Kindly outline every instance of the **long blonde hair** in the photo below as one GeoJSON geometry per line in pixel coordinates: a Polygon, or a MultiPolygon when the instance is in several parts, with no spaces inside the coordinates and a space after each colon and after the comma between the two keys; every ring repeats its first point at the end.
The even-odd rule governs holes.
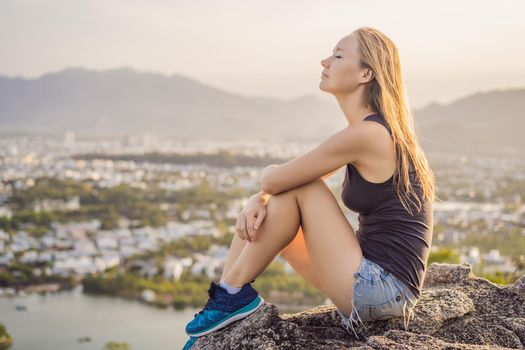
{"type": "Polygon", "coordinates": [[[391,129],[393,141],[396,149],[397,158],[396,162],[397,166],[393,179],[396,191],[404,208],[413,215],[409,203],[416,203],[408,197],[411,195],[417,200],[418,213],[422,207],[422,202],[411,183],[409,175],[409,160],[411,161],[421,187],[423,200],[435,201],[435,178],[424,153],[418,144],[412,115],[410,110],[403,80],[399,54],[396,45],[385,35],[377,29],[370,27],[361,27],[353,32],[358,42],[361,59],[361,67],[368,67],[374,72],[374,78],[366,85],[365,100],[367,107],[377,113],[382,114],[391,129]]]}

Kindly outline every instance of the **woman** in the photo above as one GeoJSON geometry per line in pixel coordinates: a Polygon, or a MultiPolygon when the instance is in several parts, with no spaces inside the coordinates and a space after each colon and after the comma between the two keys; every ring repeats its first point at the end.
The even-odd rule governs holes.
{"type": "Polygon", "coordinates": [[[186,327],[187,334],[196,337],[208,334],[256,311],[265,302],[251,285],[277,255],[284,257],[298,274],[329,297],[335,305],[343,327],[354,332],[353,323],[403,316],[406,328],[422,288],[431,241],[433,222],[434,177],[423,152],[418,145],[406,98],[398,51],[393,42],[376,28],[363,27],[342,38],[331,55],[321,61],[323,69],[319,88],[335,97],[348,123],[347,127],[329,137],[312,150],[286,163],[265,168],[261,175],[262,191],[250,197],[237,222],[236,230],[219,284],[211,282],[209,302],[186,327]],[[324,180],[342,166],[347,168],[341,197],[345,205],[359,214],[359,230],[355,233],[324,180]]]}

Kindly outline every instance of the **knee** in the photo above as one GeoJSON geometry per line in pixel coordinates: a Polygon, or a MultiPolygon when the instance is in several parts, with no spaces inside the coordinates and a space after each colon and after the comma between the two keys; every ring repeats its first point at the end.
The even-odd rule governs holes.
{"type": "Polygon", "coordinates": [[[269,197],[268,202],[278,200],[278,201],[282,200],[286,200],[295,199],[296,195],[296,192],[299,187],[298,188],[294,188],[274,194],[269,197]]]}
{"type": "Polygon", "coordinates": [[[312,180],[312,181],[297,187],[292,190],[296,192],[296,196],[299,193],[307,191],[311,191],[312,189],[327,188],[328,188],[325,182],[320,178],[316,178],[318,179],[312,180]]]}
{"type": "Polygon", "coordinates": [[[301,186],[296,188],[295,190],[297,191],[296,196],[298,197],[303,194],[306,193],[314,191],[326,190],[330,191],[329,188],[323,179],[319,178],[318,178],[314,180],[301,186]]]}
{"type": "Polygon", "coordinates": [[[310,182],[294,188],[270,196],[269,201],[281,200],[286,199],[293,199],[298,205],[298,198],[307,192],[313,191],[326,190],[330,191],[328,187],[325,182],[320,177],[310,182]]]}

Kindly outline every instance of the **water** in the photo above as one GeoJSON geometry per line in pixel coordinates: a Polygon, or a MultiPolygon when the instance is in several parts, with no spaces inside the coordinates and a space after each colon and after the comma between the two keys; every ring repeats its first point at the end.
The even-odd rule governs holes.
{"type": "Polygon", "coordinates": [[[133,350],[180,350],[189,337],[184,333],[184,328],[198,310],[193,308],[177,311],[171,308],[161,309],[138,302],[109,296],[93,296],[82,293],[82,286],[78,285],[73,291],[64,291],[42,294],[32,294],[8,298],[0,298],[0,323],[4,324],[8,332],[13,338],[14,342],[10,350],[102,350],[107,341],[127,342],[133,350]],[[79,343],[76,338],[90,336],[91,342],[79,343]],[[19,311],[14,308],[19,304],[27,306],[27,311],[19,311]]]}

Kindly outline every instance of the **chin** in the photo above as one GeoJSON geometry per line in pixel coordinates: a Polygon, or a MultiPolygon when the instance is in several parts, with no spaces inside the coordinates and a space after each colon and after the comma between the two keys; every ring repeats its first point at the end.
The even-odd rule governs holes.
{"type": "Polygon", "coordinates": [[[330,93],[330,91],[325,88],[324,87],[322,83],[322,81],[319,85],[319,89],[324,92],[330,93]]]}

